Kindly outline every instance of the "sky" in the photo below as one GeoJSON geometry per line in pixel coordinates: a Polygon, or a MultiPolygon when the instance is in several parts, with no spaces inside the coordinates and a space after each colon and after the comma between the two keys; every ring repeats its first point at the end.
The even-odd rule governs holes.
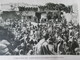
{"type": "Polygon", "coordinates": [[[22,3],[32,4],[39,5],[43,5],[49,2],[56,3],[63,3],[67,5],[72,5],[70,4],[76,3],[76,0],[0,0],[0,4],[9,3],[20,3],[24,2],[22,3]]]}

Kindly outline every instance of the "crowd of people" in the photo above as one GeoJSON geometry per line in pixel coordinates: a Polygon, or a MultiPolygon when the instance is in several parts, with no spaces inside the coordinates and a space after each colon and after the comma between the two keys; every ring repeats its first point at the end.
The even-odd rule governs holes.
{"type": "Polygon", "coordinates": [[[79,55],[79,50],[80,52],[78,40],[80,39],[79,36],[80,32],[79,31],[79,24],[78,24],[75,26],[72,21],[68,22],[67,21],[64,15],[62,14],[61,14],[61,21],[59,21],[60,19],[56,18],[57,19],[49,19],[51,20],[46,19],[45,23],[39,23],[41,24],[34,22],[34,23],[33,25],[32,21],[28,21],[27,19],[24,23],[24,19],[18,20],[19,19],[11,20],[9,19],[5,21],[5,22],[9,20],[9,23],[4,25],[4,28],[6,28],[14,34],[14,36],[12,40],[13,41],[8,43],[11,43],[7,45],[10,45],[6,48],[9,48],[6,50],[9,50],[7,54],[8,55],[79,55]]]}

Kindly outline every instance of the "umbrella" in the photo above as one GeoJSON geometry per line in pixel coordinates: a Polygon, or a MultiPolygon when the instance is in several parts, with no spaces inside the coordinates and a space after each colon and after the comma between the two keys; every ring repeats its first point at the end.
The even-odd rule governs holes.
{"type": "Polygon", "coordinates": [[[0,43],[8,46],[9,45],[11,44],[6,40],[2,40],[1,42],[0,40],[0,43]]]}
{"type": "Polygon", "coordinates": [[[0,46],[0,55],[5,55],[8,51],[9,53],[9,51],[6,45],[1,43],[0,46]]]}

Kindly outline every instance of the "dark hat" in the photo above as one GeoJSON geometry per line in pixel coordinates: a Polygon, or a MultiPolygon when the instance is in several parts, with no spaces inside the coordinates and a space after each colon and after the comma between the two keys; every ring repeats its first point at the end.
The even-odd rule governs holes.
{"type": "Polygon", "coordinates": [[[46,41],[49,37],[49,34],[47,34],[44,36],[44,37],[46,41]]]}

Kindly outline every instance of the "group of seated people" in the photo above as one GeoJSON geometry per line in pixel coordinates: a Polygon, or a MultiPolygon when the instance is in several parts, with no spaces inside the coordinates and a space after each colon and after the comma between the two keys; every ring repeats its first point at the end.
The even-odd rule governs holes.
{"type": "MultiPolygon", "coordinates": [[[[36,26],[33,24],[31,24],[31,21],[27,22],[21,22],[21,20],[15,20],[12,22],[7,26],[5,27],[10,31],[11,31],[14,36],[15,37],[11,37],[11,41],[3,40],[1,41],[2,45],[0,45],[0,48],[1,46],[4,47],[6,52],[5,51],[4,54],[0,52],[0,54],[5,55],[74,55],[79,54],[80,51],[79,46],[79,42],[78,42],[80,38],[79,37],[80,32],[79,31],[79,27],[78,23],[76,27],[72,22],[69,22],[69,23],[65,20],[67,19],[64,19],[60,22],[59,23],[57,18],[55,22],[51,22],[51,23],[48,21],[44,23],[46,24],[40,24],[42,25],[37,24],[36,26]],[[3,42],[8,41],[5,43],[3,42]]],[[[1,48],[0,50],[2,51],[1,48]]],[[[2,50],[4,51],[4,49],[2,50]]]]}

